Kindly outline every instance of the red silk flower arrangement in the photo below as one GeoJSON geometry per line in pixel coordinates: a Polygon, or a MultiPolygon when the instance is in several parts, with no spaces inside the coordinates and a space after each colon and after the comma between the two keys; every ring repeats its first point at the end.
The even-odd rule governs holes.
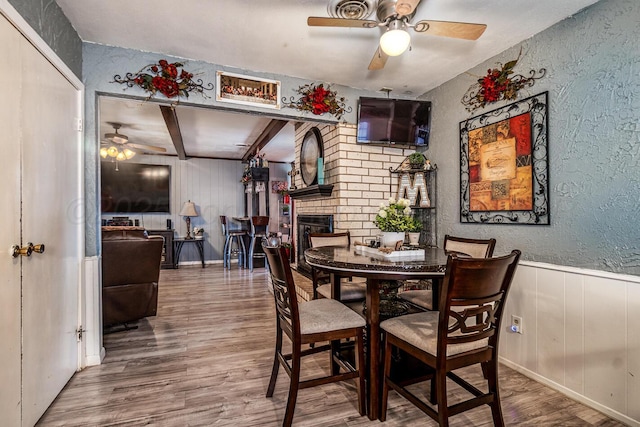
{"type": "Polygon", "coordinates": [[[129,87],[137,86],[150,93],[150,97],[159,92],[168,98],[173,98],[177,96],[183,96],[188,98],[190,92],[197,92],[207,97],[204,91],[213,89],[213,84],[204,85],[203,81],[199,79],[196,81],[193,80],[194,75],[183,68],[185,64],[178,62],[170,63],[166,60],[162,59],[158,63],[145,66],[138,73],[127,73],[123,79],[120,75],[114,75],[114,82],[127,85],[129,87]]]}
{"type": "Polygon", "coordinates": [[[340,120],[343,114],[351,112],[351,108],[345,107],[345,97],[338,98],[336,91],[332,91],[328,85],[325,89],[324,84],[315,85],[311,84],[307,84],[299,87],[296,91],[301,97],[295,101],[295,97],[291,97],[288,103],[283,98],[283,105],[290,108],[295,108],[301,111],[308,111],[315,115],[320,115],[328,113],[340,120]]]}
{"type": "Polygon", "coordinates": [[[531,70],[527,78],[519,74],[515,76],[513,69],[516,65],[520,57],[520,54],[517,59],[503,64],[500,69],[496,68],[487,70],[487,75],[479,78],[477,82],[468,89],[461,101],[468,111],[472,112],[491,103],[503,100],[515,100],[520,89],[533,86],[535,81],[543,77],[546,73],[546,69],[543,68],[537,71],[531,70]]]}

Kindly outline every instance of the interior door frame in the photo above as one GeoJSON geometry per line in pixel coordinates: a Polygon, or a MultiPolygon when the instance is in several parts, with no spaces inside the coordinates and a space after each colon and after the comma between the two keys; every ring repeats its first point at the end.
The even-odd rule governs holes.
{"type": "MultiPolygon", "coordinates": [[[[78,120],[78,130],[76,143],[80,148],[78,152],[78,162],[79,166],[78,175],[77,202],[76,206],[70,207],[68,212],[76,214],[75,218],[80,224],[77,244],[81,255],[85,253],[85,230],[84,225],[85,221],[84,196],[84,151],[82,145],[84,138],[84,101],[85,89],[83,83],[31,26],[27,22],[7,0],[0,0],[0,13],[11,23],[15,26],[18,30],[58,71],[77,91],[78,109],[80,116],[78,120]]],[[[95,293],[91,286],[98,286],[89,282],[85,283],[84,264],[84,256],[79,260],[78,279],[78,327],[87,325],[87,313],[99,312],[99,305],[94,308],[92,302],[86,298],[95,293]]],[[[91,353],[91,350],[87,351],[88,340],[79,342],[78,347],[78,370],[87,365],[85,359],[87,353],[91,353]]]]}

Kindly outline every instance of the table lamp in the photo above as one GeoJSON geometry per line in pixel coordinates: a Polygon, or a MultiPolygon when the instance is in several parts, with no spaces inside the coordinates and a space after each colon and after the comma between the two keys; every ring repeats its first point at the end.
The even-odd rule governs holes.
{"type": "Polygon", "coordinates": [[[195,208],[195,204],[189,200],[189,201],[184,203],[179,215],[184,217],[187,225],[187,230],[186,239],[193,239],[192,235],[191,237],[190,222],[191,222],[190,217],[197,217],[198,214],[195,208]]]}

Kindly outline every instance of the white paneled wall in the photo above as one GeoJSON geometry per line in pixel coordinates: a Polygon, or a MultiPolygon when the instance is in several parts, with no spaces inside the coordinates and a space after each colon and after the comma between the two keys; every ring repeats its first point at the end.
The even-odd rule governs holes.
{"type": "Polygon", "coordinates": [[[506,305],[500,348],[501,361],[529,376],[630,425],[640,426],[640,277],[618,275],[611,273],[523,261],[518,268],[506,305]],[[523,318],[523,334],[516,334],[509,330],[512,314],[523,318]]]}
{"type": "MultiPolygon", "coordinates": [[[[176,236],[186,236],[186,221],[178,215],[183,203],[190,200],[195,203],[200,216],[191,218],[191,227],[202,227],[205,231],[205,260],[222,260],[223,241],[219,216],[244,216],[244,188],[240,181],[245,166],[239,161],[211,159],[197,159],[181,160],[172,156],[142,156],[135,157],[134,162],[139,163],[171,165],[171,188],[170,192],[171,214],[129,214],[130,219],[139,219],[141,225],[148,229],[166,229],[166,220],[171,218],[176,236]]],[[[194,245],[185,245],[179,262],[199,262],[199,256],[194,245]]],[[[101,167],[114,167],[111,163],[102,163],[101,167]]],[[[103,215],[103,219],[110,219],[112,215],[103,215]]]]}

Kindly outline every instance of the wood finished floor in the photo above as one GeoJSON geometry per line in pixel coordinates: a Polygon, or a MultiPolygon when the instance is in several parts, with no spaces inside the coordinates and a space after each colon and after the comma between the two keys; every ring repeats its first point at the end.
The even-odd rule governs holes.
{"type": "MultiPolygon", "coordinates": [[[[192,267],[161,271],[158,316],[139,321],[139,329],[107,335],[103,338],[107,354],[102,365],[87,368],[73,377],[39,422],[39,426],[278,426],[282,423],[287,396],[288,377],[281,368],[274,398],[265,398],[272,363],[275,329],[273,299],[268,290],[265,269],[255,269],[253,274],[235,267],[229,271],[214,264],[206,268],[192,267]]],[[[619,426],[623,425],[501,365],[500,384],[503,411],[506,423],[511,426],[619,426]]],[[[294,420],[296,426],[434,426],[433,421],[395,393],[391,391],[387,421],[383,424],[358,415],[354,382],[345,382],[300,390],[294,420]]],[[[451,418],[451,426],[492,426],[490,409],[484,406],[451,418]]],[[[301,367],[304,376],[322,373],[328,366],[328,358],[318,354],[301,367]]],[[[469,377],[480,379],[479,371],[467,371],[469,377]]]]}

